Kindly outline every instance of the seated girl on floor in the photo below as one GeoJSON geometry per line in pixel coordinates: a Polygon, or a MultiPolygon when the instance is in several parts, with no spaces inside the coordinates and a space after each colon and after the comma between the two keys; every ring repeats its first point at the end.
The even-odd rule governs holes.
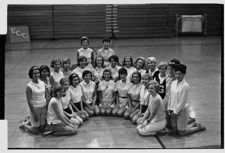
{"type": "Polygon", "coordinates": [[[89,116],[89,115],[85,110],[84,111],[82,98],[83,94],[82,89],[79,83],[80,83],[80,81],[79,76],[75,73],[74,73],[69,76],[69,91],[71,95],[72,100],[71,104],[74,112],[84,120],[82,121],[88,120],[89,116]]]}
{"type": "Polygon", "coordinates": [[[104,116],[105,115],[111,115],[112,113],[112,104],[116,103],[115,102],[115,83],[112,79],[111,71],[109,69],[105,69],[103,72],[102,82],[101,80],[98,87],[99,94],[100,106],[100,114],[104,116]]]}
{"type": "Polygon", "coordinates": [[[139,124],[137,127],[137,132],[141,135],[154,135],[159,131],[163,130],[166,126],[166,121],[165,110],[163,102],[161,96],[157,93],[159,89],[159,85],[157,81],[152,80],[148,83],[147,88],[150,94],[149,97],[149,104],[147,110],[144,115],[139,124]]]}

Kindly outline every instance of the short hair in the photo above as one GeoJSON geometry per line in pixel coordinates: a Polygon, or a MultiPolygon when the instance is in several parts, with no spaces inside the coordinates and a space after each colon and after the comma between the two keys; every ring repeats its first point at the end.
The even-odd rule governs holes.
{"type": "Polygon", "coordinates": [[[175,72],[179,71],[183,74],[186,74],[186,69],[187,69],[186,65],[180,64],[176,64],[175,67],[175,72]]]}
{"type": "Polygon", "coordinates": [[[169,61],[169,66],[173,68],[174,68],[176,64],[181,64],[179,60],[175,59],[173,59],[169,61]]]}
{"type": "MultiPolygon", "coordinates": [[[[87,62],[87,58],[87,57],[82,55],[80,56],[79,56],[77,61],[78,61],[77,65],[80,66],[80,62],[84,59],[86,59],[87,62]]],[[[88,64],[89,63],[87,63],[87,64],[88,64]]]]}
{"type": "Polygon", "coordinates": [[[118,74],[119,74],[118,79],[120,80],[121,79],[120,76],[121,74],[125,74],[127,77],[127,70],[126,69],[122,67],[122,68],[119,69],[118,74]]]}
{"type": "Polygon", "coordinates": [[[88,42],[89,45],[89,40],[87,36],[82,36],[81,39],[81,46],[84,40],[87,40],[88,42]]]}
{"type": "Polygon", "coordinates": [[[160,62],[158,65],[158,69],[159,69],[164,66],[165,66],[167,70],[168,63],[166,62],[160,62]]]}
{"type": "Polygon", "coordinates": [[[144,57],[139,56],[134,63],[136,68],[138,60],[143,60],[143,64],[141,68],[143,69],[145,66],[145,61],[144,57]]]}
{"type": "Polygon", "coordinates": [[[119,61],[119,57],[117,55],[113,55],[109,57],[109,61],[111,64],[111,59],[112,59],[118,63],[119,61]]]}
{"type": "Polygon", "coordinates": [[[64,90],[62,86],[58,84],[54,86],[53,85],[52,93],[52,97],[57,97],[57,92],[62,91],[60,90],[64,90]]]}
{"type": "Polygon", "coordinates": [[[32,66],[29,70],[28,74],[30,79],[33,79],[33,72],[34,70],[38,70],[40,73],[40,70],[38,66],[32,66]]]}
{"type": "Polygon", "coordinates": [[[65,63],[70,62],[71,64],[71,62],[70,58],[64,58],[62,61],[62,67],[65,63]]]}
{"type": "Polygon", "coordinates": [[[96,56],[94,63],[95,68],[97,65],[97,58],[101,57],[100,58],[102,59],[102,68],[104,68],[104,58],[102,56],[96,56]]]}
{"type": "Polygon", "coordinates": [[[53,69],[55,64],[58,60],[60,63],[61,66],[61,62],[60,58],[55,58],[51,60],[50,68],[51,66],[53,69]]]}
{"type": "Polygon", "coordinates": [[[48,76],[50,76],[50,68],[46,65],[41,65],[39,69],[40,71],[40,76],[42,77],[41,73],[43,73],[41,72],[45,70],[49,73],[48,76]]]}
{"type": "Polygon", "coordinates": [[[89,70],[84,70],[82,74],[82,78],[84,79],[84,77],[88,74],[90,74],[92,79],[92,72],[89,70]]]}
{"type": "Polygon", "coordinates": [[[126,69],[122,67],[123,68],[120,68],[118,72],[120,74],[118,75],[123,74],[127,75],[127,70],[126,69]]]}
{"type": "Polygon", "coordinates": [[[69,80],[65,77],[62,78],[62,80],[61,78],[59,82],[62,87],[65,83],[65,82],[69,82],[69,80]]]}
{"type": "Polygon", "coordinates": [[[136,71],[132,73],[131,82],[131,83],[135,83],[133,82],[133,78],[134,74],[137,74],[139,78],[139,84],[141,81],[141,73],[137,71],[136,71]]]}
{"type": "Polygon", "coordinates": [[[73,73],[69,75],[69,84],[72,85],[73,84],[73,80],[76,76],[77,77],[80,83],[80,79],[78,75],[79,74],[73,73]]]}
{"type": "Polygon", "coordinates": [[[111,70],[107,69],[104,69],[102,77],[102,79],[105,79],[104,74],[104,73],[109,72],[110,74],[110,79],[112,79],[112,75],[111,70]]]}
{"type": "Polygon", "coordinates": [[[130,56],[125,56],[123,60],[122,66],[125,66],[125,60],[126,58],[130,58],[131,62],[131,66],[133,66],[133,58],[130,56]]]}
{"type": "Polygon", "coordinates": [[[146,62],[149,61],[155,62],[156,64],[156,58],[152,56],[153,57],[148,57],[146,60],[146,62]]]}
{"type": "Polygon", "coordinates": [[[102,43],[107,42],[111,43],[110,42],[110,38],[106,37],[104,37],[102,41],[102,43]]]}
{"type": "Polygon", "coordinates": [[[155,86],[155,90],[158,94],[159,90],[160,87],[158,82],[154,80],[152,80],[150,81],[149,82],[147,86],[148,88],[150,85],[154,85],[155,86]]]}

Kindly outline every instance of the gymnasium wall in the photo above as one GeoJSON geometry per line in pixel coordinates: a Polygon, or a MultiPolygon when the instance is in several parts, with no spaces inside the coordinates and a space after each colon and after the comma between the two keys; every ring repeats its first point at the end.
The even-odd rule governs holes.
{"type": "Polygon", "coordinates": [[[8,25],[28,25],[31,39],[74,38],[79,38],[84,35],[91,37],[115,36],[117,38],[151,37],[173,37],[175,34],[175,30],[176,14],[190,15],[203,14],[207,14],[207,31],[208,35],[221,35],[223,26],[223,5],[215,4],[146,4],[124,5],[100,5],[94,4],[96,5],[8,5],[8,25]]]}

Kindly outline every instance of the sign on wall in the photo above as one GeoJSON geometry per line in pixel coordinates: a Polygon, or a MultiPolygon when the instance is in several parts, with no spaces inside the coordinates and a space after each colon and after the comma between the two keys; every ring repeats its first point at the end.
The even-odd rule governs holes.
{"type": "Polygon", "coordinates": [[[28,26],[9,26],[8,29],[8,36],[11,44],[12,43],[27,42],[31,41],[30,40],[29,31],[28,26]]]}

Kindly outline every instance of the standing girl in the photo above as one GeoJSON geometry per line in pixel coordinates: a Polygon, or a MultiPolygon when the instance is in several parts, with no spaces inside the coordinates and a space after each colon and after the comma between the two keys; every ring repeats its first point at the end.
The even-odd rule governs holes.
{"type": "Polygon", "coordinates": [[[112,109],[111,105],[115,102],[115,83],[112,79],[111,72],[109,69],[105,69],[103,72],[102,82],[101,80],[98,87],[99,95],[100,105],[100,111],[101,115],[111,115],[112,109]]]}
{"type": "Polygon", "coordinates": [[[93,116],[95,113],[95,115],[99,115],[99,108],[96,104],[97,92],[97,90],[95,82],[91,81],[92,75],[92,73],[88,70],[86,70],[84,71],[82,76],[83,80],[80,84],[81,88],[82,88],[83,94],[82,100],[84,104],[84,109],[88,112],[89,116],[93,116]]]}
{"type": "Polygon", "coordinates": [[[128,102],[129,106],[124,115],[125,119],[129,119],[128,118],[132,119],[135,114],[138,113],[138,109],[140,106],[140,93],[141,89],[143,86],[143,84],[141,82],[141,73],[136,71],[132,75],[132,82],[131,82],[132,84],[128,91],[128,96],[129,100],[128,102]]]}
{"type": "Polygon", "coordinates": [[[38,134],[40,130],[42,132],[43,132],[45,127],[46,105],[45,89],[45,85],[43,81],[39,80],[40,74],[39,68],[36,66],[32,66],[30,69],[28,74],[31,81],[27,84],[26,89],[26,96],[28,105],[30,110],[30,114],[31,126],[27,124],[22,124],[21,123],[20,128],[28,131],[34,134],[38,134]]]}
{"type": "MultiPolygon", "coordinates": [[[[44,82],[45,86],[46,98],[47,105],[48,107],[48,104],[51,98],[51,95],[52,91],[49,76],[50,78],[50,70],[48,66],[46,65],[41,65],[40,68],[40,79],[44,82]]],[[[45,108],[47,109],[47,107],[45,108]]]]}
{"type": "Polygon", "coordinates": [[[77,63],[79,63],[78,59],[79,59],[80,56],[85,56],[87,59],[87,65],[89,66],[93,66],[94,62],[94,53],[92,49],[90,48],[89,47],[89,41],[88,37],[84,36],[82,37],[81,38],[81,43],[82,47],[79,49],[78,48],[77,55],[77,63]]]}
{"type": "Polygon", "coordinates": [[[64,94],[64,90],[60,85],[56,85],[53,89],[53,96],[50,101],[48,108],[47,115],[47,123],[48,125],[46,129],[47,129],[53,132],[52,134],[55,135],[60,136],[69,135],[73,135],[77,134],[77,125],[75,125],[72,118],[70,120],[64,115],[63,111],[62,102],[62,98],[65,93],[64,94]]]}
{"type": "Polygon", "coordinates": [[[107,68],[109,65],[109,59],[112,55],[116,55],[115,54],[114,50],[109,47],[110,43],[110,39],[108,38],[104,38],[102,42],[103,45],[104,46],[97,51],[97,55],[102,57],[104,60],[104,66],[107,68]]]}
{"type": "Polygon", "coordinates": [[[68,90],[69,88],[69,80],[66,78],[62,78],[60,81],[60,85],[63,87],[65,94],[62,98],[62,101],[63,111],[66,116],[69,119],[73,118],[75,125],[79,126],[80,125],[83,123],[83,120],[73,111],[71,103],[72,100],[70,91],[68,90]]]}
{"type": "Polygon", "coordinates": [[[50,82],[52,86],[56,86],[54,85],[59,84],[59,81],[64,77],[63,72],[60,71],[61,65],[61,60],[58,58],[56,58],[51,61],[51,65],[50,65],[53,69],[53,70],[50,74],[50,82]]]}
{"type": "Polygon", "coordinates": [[[166,126],[165,111],[161,96],[158,94],[157,93],[159,86],[157,81],[151,80],[148,85],[148,90],[150,94],[149,103],[149,105],[146,112],[145,112],[144,116],[137,127],[137,130],[140,135],[154,135],[159,131],[163,130],[165,127],[166,126]]]}
{"type": "Polygon", "coordinates": [[[122,117],[124,114],[126,110],[128,103],[128,91],[131,86],[131,84],[130,80],[128,80],[126,76],[127,76],[127,70],[125,68],[121,68],[120,70],[119,68],[119,79],[116,83],[115,92],[116,90],[116,105],[113,110],[112,115],[114,116],[119,115],[117,116],[122,117]]]}
{"type": "Polygon", "coordinates": [[[71,95],[72,101],[71,105],[72,105],[74,112],[76,112],[83,120],[87,120],[89,118],[89,114],[83,109],[83,105],[82,98],[83,94],[82,89],[79,83],[80,83],[80,81],[79,76],[75,73],[74,73],[69,76],[69,85],[70,83],[69,90],[71,95]]]}

